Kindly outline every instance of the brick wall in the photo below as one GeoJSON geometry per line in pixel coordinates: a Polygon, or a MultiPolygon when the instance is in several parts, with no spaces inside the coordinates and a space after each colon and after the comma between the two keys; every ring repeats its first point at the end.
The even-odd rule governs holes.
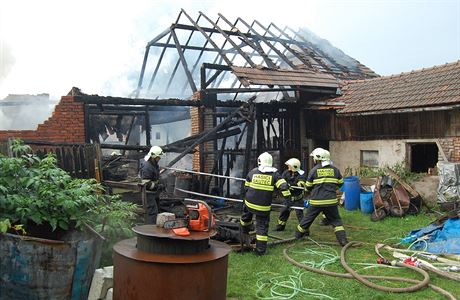
{"type": "MultiPolygon", "coordinates": [[[[445,138],[439,139],[440,144],[444,152],[448,159],[452,162],[460,162],[460,137],[448,137],[450,138],[445,138]]],[[[438,160],[442,160],[441,154],[438,160]]]]}
{"type": "Polygon", "coordinates": [[[51,117],[38,126],[36,130],[0,130],[0,141],[6,140],[11,137],[18,138],[25,140],[35,140],[56,142],[85,143],[84,112],[84,104],[74,101],[74,96],[63,96],[53,112],[51,117]]]}
{"type": "MultiPolygon", "coordinates": [[[[190,110],[191,119],[192,135],[197,134],[204,130],[211,129],[215,127],[213,117],[210,113],[214,110],[210,108],[198,107],[192,107],[190,110]],[[201,119],[204,117],[204,120],[201,119]]],[[[214,161],[214,154],[208,154],[205,156],[204,169],[200,171],[200,165],[201,161],[200,150],[201,152],[199,145],[196,148],[197,151],[193,154],[192,167],[195,171],[211,172],[214,161]]],[[[203,144],[202,150],[206,152],[214,151],[214,142],[210,141],[203,144]]]]}

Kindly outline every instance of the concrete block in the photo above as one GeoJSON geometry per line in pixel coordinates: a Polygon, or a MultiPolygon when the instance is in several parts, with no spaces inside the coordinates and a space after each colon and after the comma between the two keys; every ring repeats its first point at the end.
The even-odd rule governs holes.
{"type": "Polygon", "coordinates": [[[95,300],[102,299],[106,298],[107,291],[113,287],[113,266],[109,266],[111,267],[107,267],[100,269],[96,269],[93,277],[88,297],[88,300],[95,300]]]}
{"type": "Polygon", "coordinates": [[[164,212],[157,215],[156,224],[157,226],[162,227],[166,221],[173,220],[175,219],[175,215],[172,213],[166,212],[164,212]]]}
{"type": "Polygon", "coordinates": [[[113,288],[110,288],[107,292],[107,294],[104,300],[112,300],[113,298],[113,288]]]}

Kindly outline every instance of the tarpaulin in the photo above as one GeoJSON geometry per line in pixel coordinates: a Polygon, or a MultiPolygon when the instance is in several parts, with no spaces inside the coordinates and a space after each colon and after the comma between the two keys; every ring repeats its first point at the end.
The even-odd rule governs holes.
{"type": "Polygon", "coordinates": [[[406,243],[414,241],[418,238],[427,237],[426,242],[426,250],[425,247],[425,242],[419,241],[412,246],[412,249],[417,250],[423,250],[431,253],[440,254],[446,253],[455,254],[460,254],[460,218],[451,218],[446,220],[443,224],[439,225],[433,223],[427,226],[410,232],[405,238],[401,239],[401,242],[406,243]]]}

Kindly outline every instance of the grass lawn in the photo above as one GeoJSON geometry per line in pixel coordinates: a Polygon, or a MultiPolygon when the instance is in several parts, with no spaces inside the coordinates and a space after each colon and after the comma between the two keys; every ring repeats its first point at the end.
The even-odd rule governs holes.
{"type": "MultiPolygon", "coordinates": [[[[269,279],[281,281],[287,280],[288,276],[297,277],[299,281],[296,285],[306,289],[315,289],[314,293],[323,294],[336,299],[446,299],[441,295],[435,292],[430,288],[425,288],[416,292],[408,293],[394,293],[384,292],[369,288],[354,279],[345,279],[318,274],[297,267],[289,263],[283,256],[283,249],[293,243],[270,247],[267,255],[258,257],[251,253],[238,254],[234,252],[230,253],[229,261],[227,295],[228,299],[275,299],[270,297],[270,289],[274,286],[269,284],[269,279]],[[258,291],[258,284],[267,283],[258,291]]],[[[374,251],[374,244],[379,243],[395,244],[411,230],[427,225],[437,216],[422,213],[416,216],[409,216],[402,218],[388,217],[378,222],[371,222],[369,216],[357,211],[350,212],[341,208],[340,213],[344,222],[349,240],[365,242],[362,246],[348,249],[347,261],[350,266],[361,274],[383,275],[421,279],[421,275],[410,270],[379,267],[373,267],[365,269],[364,263],[375,264],[377,257],[374,251]],[[358,228],[347,227],[348,224],[358,228]]],[[[321,248],[310,242],[296,241],[294,246],[290,250],[290,256],[300,262],[307,261],[319,264],[324,258],[318,251],[334,254],[334,248],[340,256],[340,246],[337,244],[321,248]],[[308,254],[307,250],[316,251],[308,254]]],[[[336,242],[333,230],[330,226],[319,226],[319,216],[310,229],[312,239],[319,243],[324,242],[336,242]]],[[[279,236],[283,238],[293,237],[295,227],[298,223],[294,212],[292,212],[285,231],[281,232],[273,232],[279,212],[272,212],[269,235],[279,236]]],[[[455,281],[442,278],[430,273],[431,282],[448,291],[456,297],[460,297],[460,284],[455,281]]],[[[338,259],[325,267],[326,270],[345,273],[338,259]]],[[[382,285],[393,287],[403,287],[411,284],[391,281],[377,281],[372,282],[382,285]]],[[[289,299],[314,299],[314,296],[301,292],[289,299]]],[[[276,288],[277,292],[292,294],[292,289],[276,288]]],[[[392,254],[382,249],[381,253],[392,261],[392,254]]],[[[403,248],[404,244],[396,247],[403,248]]],[[[322,299],[331,299],[324,296],[322,299]]]]}

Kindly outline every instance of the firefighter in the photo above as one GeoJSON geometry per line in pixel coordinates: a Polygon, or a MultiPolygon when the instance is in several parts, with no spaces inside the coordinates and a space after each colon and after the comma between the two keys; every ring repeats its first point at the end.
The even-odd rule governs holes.
{"type": "MultiPolygon", "coordinates": [[[[295,158],[291,158],[284,163],[289,168],[283,172],[281,176],[285,179],[290,186],[300,187],[305,188],[305,172],[301,168],[301,164],[299,160],[295,158]]],[[[290,207],[292,205],[303,207],[303,201],[304,191],[300,189],[294,189],[290,188],[291,195],[291,199],[285,201],[285,206],[280,213],[275,231],[284,231],[287,221],[292,210],[290,207]]],[[[299,223],[302,219],[303,215],[303,210],[296,210],[295,212],[299,223]]]]}
{"type": "Polygon", "coordinates": [[[164,153],[162,149],[158,146],[152,146],[148,153],[140,163],[139,175],[141,179],[145,182],[145,186],[147,191],[147,195],[146,199],[147,203],[147,212],[147,224],[156,224],[156,219],[159,212],[159,197],[161,192],[165,190],[165,186],[159,182],[160,176],[160,169],[158,163],[164,153]]]}
{"type": "Polygon", "coordinates": [[[338,201],[336,191],[343,183],[343,179],[339,170],[331,164],[329,151],[321,148],[315,148],[311,154],[316,165],[310,172],[306,180],[306,188],[310,193],[310,205],[305,215],[296,229],[295,236],[298,239],[309,235],[309,228],[318,215],[323,212],[327,220],[334,228],[336,237],[341,247],[348,243],[346,235],[338,209],[338,201]]]}
{"type": "Polygon", "coordinates": [[[282,195],[286,198],[290,199],[291,195],[287,182],[280,175],[273,166],[273,158],[269,153],[265,152],[258,156],[258,167],[250,171],[247,176],[245,182],[246,193],[243,208],[243,213],[240,220],[241,229],[243,233],[247,235],[253,226],[253,215],[255,215],[256,223],[256,244],[255,255],[262,255],[266,253],[272,198],[273,193],[276,189],[280,190],[282,195]]]}

